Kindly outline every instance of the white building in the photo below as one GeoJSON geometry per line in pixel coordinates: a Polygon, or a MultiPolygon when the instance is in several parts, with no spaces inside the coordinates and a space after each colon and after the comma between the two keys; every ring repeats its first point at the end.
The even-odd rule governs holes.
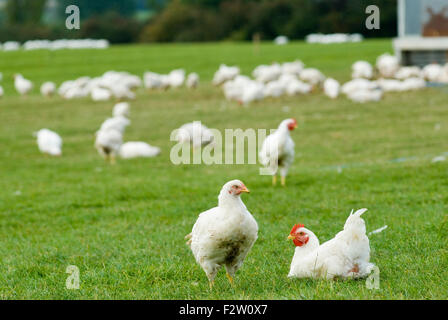
{"type": "Polygon", "coordinates": [[[448,0],[398,0],[398,38],[394,39],[394,46],[396,54],[400,58],[403,65],[418,65],[420,66],[435,62],[442,64],[448,62],[448,0]]]}

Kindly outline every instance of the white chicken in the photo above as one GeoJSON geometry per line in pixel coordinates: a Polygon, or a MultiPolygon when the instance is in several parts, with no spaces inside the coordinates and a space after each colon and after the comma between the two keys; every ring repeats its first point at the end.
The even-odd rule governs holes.
{"type": "Polygon", "coordinates": [[[124,117],[119,116],[117,117],[109,118],[104,121],[101,126],[99,131],[102,131],[112,129],[119,131],[122,134],[124,134],[125,128],[130,124],[130,120],[124,117]]]}
{"type": "Polygon", "coordinates": [[[376,61],[376,66],[381,76],[385,77],[386,78],[390,78],[394,76],[399,69],[400,67],[398,58],[394,56],[387,53],[386,53],[379,56],[376,61]]]}
{"type": "Polygon", "coordinates": [[[63,142],[61,137],[55,132],[48,129],[42,129],[34,133],[37,138],[37,143],[39,150],[43,153],[48,154],[54,156],[62,156],[62,144],[63,142]]]}
{"type": "Polygon", "coordinates": [[[355,102],[361,103],[372,102],[376,102],[380,101],[383,95],[383,91],[380,89],[371,89],[373,90],[365,89],[360,89],[360,90],[348,93],[347,96],[349,99],[355,102]]]}
{"type": "Polygon", "coordinates": [[[268,136],[264,141],[261,149],[259,153],[259,158],[262,165],[268,168],[273,176],[272,184],[276,186],[277,178],[277,172],[280,172],[282,186],[286,185],[286,176],[294,160],[294,143],[289,132],[293,130],[297,127],[297,121],[291,118],[282,121],[276,131],[268,136]]]}
{"type": "Polygon", "coordinates": [[[185,80],[185,70],[181,69],[177,69],[172,71],[168,74],[169,83],[170,87],[175,88],[181,87],[185,80]]]}
{"type": "Polygon", "coordinates": [[[138,142],[130,141],[132,142],[127,142],[121,145],[119,152],[120,157],[124,159],[129,159],[141,157],[154,157],[160,154],[160,148],[150,145],[144,142],[138,142]]]}
{"type": "Polygon", "coordinates": [[[240,70],[239,67],[235,66],[228,66],[224,64],[221,64],[219,68],[215,73],[212,81],[213,85],[218,86],[228,81],[233,79],[240,74],[240,70]]]}
{"type": "Polygon", "coordinates": [[[26,95],[31,91],[33,87],[33,83],[29,80],[24,78],[21,74],[15,74],[14,77],[14,84],[15,88],[20,95],[26,95]]]}
{"type": "Polygon", "coordinates": [[[91,97],[93,101],[106,101],[112,98],[112,92],[107,89],[100,87],[94,87],[91,92],[91,97]]]}
{"type": "Polygon", "coordinates": [[[314,86],[321,84],[325,79],[325,77],[322,72],[317,69],[313,68],[305,68],[307,69],[303,69],[299,76],[300,80],[304,81],[314,86]]]}
{"type": "Polygon", "coordinates": [[[55,94],[56,90],[56,84],[53,82],[47,81],[49,82],[45,82],[41,85],[40,90],[41,94],[46,97],[49,97],[55,94]]]}
{"type": "Polygon", "coordinates": [[[193,122],[184,124],[178,129],[176,137],[176,141],[180,143],[188,143],[192,144],[194,148],[198,148],[202,145],[206,145],[212,143],[214,139],[213,133],[204,125],[199,121],[195,121],[193,122]]]}
{"type": "Polygon", "coordinates": [[[123,137],[122,132],[114,128],[105,129],[101,130],[96,133],[95,147],[99,153],[105,160],[110,162],[111,164],[115,164],[116,155],[118,154],[121,146],[123,142],[123,137]]]}
{"type": "Polygon", "coordinates": [[[116,103],[113,109],[113,117],[129,117],[130,113],[130,107],[129,103],[125,102],[116,103]]]}
{"type": "Polygon", "coordinates": [[[334,99],[338,97],[340,92],[341,87],[339,82],[336,80],[332,78],[327,78],[324,82],[323,86],[325,95],[326,95],[332,99],[334,99]]]}
{"type": "Polygon", "coordinates": [[[193,72],[187,76],[186,85],[189,88],[196,88],[199,84],[199,75],[197,73],[193,72]]]}
{"type": "Polygon", "coordinates": [[[355,62],[352,66],[352,78],[360,78],[371,79],[373,76],[373,68],[371,64],[369,62],[360,60],[362,61],[360,61],[355,62]]]}
{"type": "Polygon", "coordinates": [[[241,266],[245,258],[257,239],[258,235],[258,224],[245,206],[240,197],[241,193],[250,192],[240,180],[233,180],[226,183],[223,187],[218,197],[218,206],[201,213],[193,227],[192,232],[185,237],[189,245],[198,264],[202,267],[206,274],[211,288],[213,287],[215,277],[220,268],[224,265],[226,269],[226,275],[233,286],[233,278],[236,272],[241,266]]]}
{"type": "Polygon", "coordinates": [[[296,246],[288,277],[299,278],[322,278],[326,279],[343,278],[362,278],[368,276],[374,267],[374,264],[370,263],[370,251],[369,240],[366,234],[366,230],[365,223],[361,216],[367,209],[361,209],[353,213],[353,210],[345,223],[344,229],[340,232],[332,239],[320,245],[318,239],[314,233],[300,224],[295,225],[292,229],[288,238],[292,240],[296,246]]]}

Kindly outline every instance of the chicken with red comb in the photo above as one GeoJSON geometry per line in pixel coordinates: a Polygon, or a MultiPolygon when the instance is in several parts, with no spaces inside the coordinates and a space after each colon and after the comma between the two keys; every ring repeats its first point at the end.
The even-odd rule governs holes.
{"type": "Polygon", "coordinates": [[[286,176],[294,160],[294,143],[290,135],[290,131],[294,130],[297,126],[297,121],[293,118],[282,121],[276,131],[268,136],[264,141],[261,149],[259,153],[259,158],[262,165],[268,168],[273,177],[272,183],[276,186],[278,172],[280,173],[282,186],[286,185],[286,176]]]}
{"type": "Polygon", "coordinates": [[[320,245],[317,236],[310,230],[305,228],[303,224],[296,224],[292,229],[287,239],[291,239],[296,247],[288,276],[294,278],[322,278],[326,279],[341,278],[362,278],[368,276],[374,267],[374,264],[370,263],[370,251],[369,240],[366,234],[365,222],[360,216],[368,209],[361,209],[353,213],[353,210],[345,223],[344,229],[337,234],[334,238],[320,245]]]}

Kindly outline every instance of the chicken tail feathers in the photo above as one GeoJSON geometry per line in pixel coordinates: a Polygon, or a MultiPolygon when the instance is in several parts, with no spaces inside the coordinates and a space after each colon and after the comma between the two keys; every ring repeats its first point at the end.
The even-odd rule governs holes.
{"type": "Polygon", "coordinates": [[[379,233],[385,230],[388,226],[386,225],[382,226],[384,227],[379,228],[368,233],[369,236],[375,234],[379,233]]]}
{"type": "Polygon", "coordinates": [[[368,210],[364,208],[360,209],[355,212],[351,211],[350,216],[348,217],[344,226],[344,230],[351,230],[351,232],[354,232],[358,234],[365,234],[366,232],[365,227],[365,223],[364,221],[361,217],[362,214],[368,210]]]}

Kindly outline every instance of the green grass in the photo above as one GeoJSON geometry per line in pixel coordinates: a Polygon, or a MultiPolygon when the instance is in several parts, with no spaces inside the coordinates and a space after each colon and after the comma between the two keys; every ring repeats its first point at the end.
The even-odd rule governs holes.
{"type": "Polygon", "coordinates": [[[6,96],[0,100],[0,299],[351,299],[448,299],[448,217],[448,162],[431,163],[431,158],[448,150],[448,95],[446,89],[429,88],[422,91],[402,94],[386,94],[381,103],[355,104],[343,97],[332,102],[321,93],[291,98],[269,99],[246,108],[225,101],[221,90],[210,85],[211,78],[220,63],[238,64],[246,75],[258,64],[299,59],[342,81],[349,80],[351,64],[359,58],[374,62],[376,56],[391,49],[390,41],[371,40],[363,43],[325,46],[295,43],[285,46],[262,44],[257,53],[250,44],[208,44],[115,46],[105,51],[84,50],[72,51],[0,52],[0,64],[6,96]],[[39,85],[46,80],[61,81],[85,75],[96,76],[108,70],[124,70],[141,75],[146,70],[164,72],[180,67],[200,73],[202,82],[198,90],[177,89],[166,92],[150,92],[140,89],[136,100],[132,102],[131,123],[124,140],[142,140],[163,148],[158,158],[120,161],[114,166],[107,165],[93,147],[94,133],[105,118],[110,116],[113,102],[94,103],[87,99],[66,101],[58,97],[46,99],[37,94],[39,85]],[[211,128],[274,128],[286,117],[296,117],[301,125],[292,133],[296,146],[296,158],[285,187],[272,187],[270,177],[258,175],[258,165],[172,165],[168,157],[174,143],[169,141],[171,131],[187,121],[201,120],[211,128]],[[388,230],[371,237],[371,260],[380,267],[381,286],[379,290],[367,290],[364,281],[336,281],[290,280],[286,277],[295,247],[285,240],[293,224],[301,222],[316,233],[322,242],[331,238],[341,229],[350,210],[365,207],[370,209],[364,216],[369,231],[387,224],[388,230]],[[252,192],[242,198],[259,224],[259,238],[236,276],[236,288],[231,288],[221,270],[212,292],[204,275],[182,238],[190,231],[199,213],[216,205],[218,192],[225,181],[240,178],[252,192]],[[39,153],[31,132],[44,127],[58,131],[65,140],[62,158],[50,158],[39,153]],[[19,71],[36,83],[32,96],[19,98],[13,91],[11,75],[19,71]],[[67,265],[77,265],[81,273],[81,290],[66,290],[67,265]],[[415,157],[406,162],[390,161],[402,157],[415,157]]]}

